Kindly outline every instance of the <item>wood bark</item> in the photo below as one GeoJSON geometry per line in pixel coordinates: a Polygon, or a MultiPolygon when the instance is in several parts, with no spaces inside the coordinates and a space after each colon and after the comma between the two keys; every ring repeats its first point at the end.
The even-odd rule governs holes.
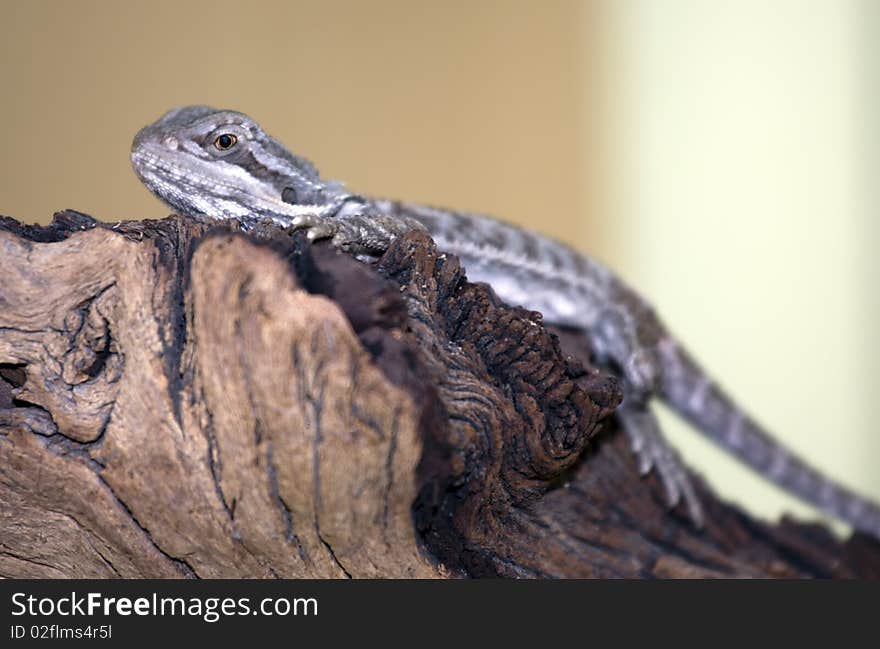
{"type": "Polygon", "coordinates": [[[377,263],[369,264],[266,225],[243,235],[237,222],[217,226],[181,217],[105,224],[68,210],[44,228],[0,218],[0,575],[7,577],[880,577],[880,543],[857,534],[841,542],[820,524],[764,523],[721,501],[694,475],[708,517],[704,530],[695,530],[682,510],[668,511],[655,476],[641,477],[612,414],[622,396],[616,377],[590,365],[589,347],[582,334],[546,327],[538,314],[502,304],[486,286],[470,284],[456,258],[438,252],[430,238],[416,233],[397,241],[377,263]]]}

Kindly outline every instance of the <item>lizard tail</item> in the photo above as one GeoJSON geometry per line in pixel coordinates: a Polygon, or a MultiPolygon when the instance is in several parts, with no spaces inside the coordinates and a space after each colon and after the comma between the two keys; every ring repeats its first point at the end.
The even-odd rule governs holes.
{"type": "Polygon", "coordinates": [[[660,353],[663,372],[659,393],[667,404],[706,435],[745,463],[783,488],[818,508],[851,525],[856,529],[880,539],[880,507],[827,477],[785,448],[752,419],[743,413],[725,393],[708,378],[706,374],[687,353],[667,338],[660,343],[660,353]]]}

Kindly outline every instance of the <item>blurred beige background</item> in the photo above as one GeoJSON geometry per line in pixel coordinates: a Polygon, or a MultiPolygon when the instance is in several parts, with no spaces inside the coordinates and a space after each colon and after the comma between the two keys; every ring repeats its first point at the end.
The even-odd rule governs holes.
{"type": "MultiPolygon", "coordinates": [[[[172,106],[199,102],[248,112],[290,147],[316,162],[324,173],[368,193],[496,214],[553,235],[605,260],[650,297],[671,326],[706,365],[761,421],[827,472],[880,499],[878,401],[880,302],[873,282],[880,275],[877,189],[880,3],[858,0],[708,2],[692,0],[596,0],[589,2],[446,2],[431,5],[393,0],[367,2],[64,2],[0,0],[0,119],[5,128],[0,167],[0,214],[46,223],[52,212],[70,206],[104,220],[162,217],[169,211],[143,189],[130,170],[127,151],[134,132],[172,106]]],[[[785,509],[809,514],[666,416],[668,427],[686,457],[725,495],[769,516],[785,509]]]]}

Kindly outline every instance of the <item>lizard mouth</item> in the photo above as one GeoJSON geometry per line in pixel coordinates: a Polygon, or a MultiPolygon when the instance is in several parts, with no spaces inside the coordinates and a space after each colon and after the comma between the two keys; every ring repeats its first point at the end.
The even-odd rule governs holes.
{"type": "MultiPolygon", "coordinates": [[[[131,161],[136,175],[151,192],[177,212],[191,216],[202,215],[217,219],[248,217],[252,211],[246,204],[249,189],[228,181],[223,176],[209,175],[199,168],[204,165],[193,156],[188,156],[178,163],[173,157],[181,157],[185,154],[164,150],[155,145],[143,144],[131,152],[131,161]]],[[[251,203],[256,203],[252,193],[251,203]]]]}
{"type": "Polygon", "coordinates": [[[152,189],[150,183],[158,179],[170,181],[176,184],[204,191],[211,190],[225,190],[229,192],[248,191],[249,189],[227,180],[223,180],[215,175],[208,175],[199,171],[198,167],[202,165],[201,161],[193,156],[163,150],[161,154],[150,151],[149,145],[143,145],[131,152],[131,159],[134,170],[137,176],[152,189]],[[174,155],[187,158],[186,164],[176,164],[172,159],[174,155]]]}
{"type": "Polygon", "coordinates": [[[282,225],[288,225],[297,217],[308,215],[333,216],[342,211],[355,198],[344,193],[323,204],[296,204],[285,202],[277,188],[253,176],[238,166],[220,161],[206,162],[188,153],[172,150],[153,142],[141,142],[131,150],[131,161],[136,175],[151,192],[175,210],[191,216],[202,215],[217,219],[234,218],[247,221],[270,218],[282,225]]]}

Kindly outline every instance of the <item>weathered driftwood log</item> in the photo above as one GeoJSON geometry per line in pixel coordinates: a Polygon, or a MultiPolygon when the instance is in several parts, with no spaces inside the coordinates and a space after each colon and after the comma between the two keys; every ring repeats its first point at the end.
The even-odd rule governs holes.
{"type": "Polygon", "coordinates": [[[616,379],[590,367],[587,340],[573,332],[551,331],[536,314],[500,304],[486,287],[467,283],[456,258],[442,255],[425,235],[406,236],[373,266],[267,226],[244,236],[234,223],[219,228],[180,217],[107,225],[68,211],[43,228],[0,219],[0,575],[10,577],[442,577],[494,575],[536,577],[880,576],[880,544],[858,534],[841,544],[819,525],[764,524],[719,501],[697,480],[707,512],[706,529],[695,531],[682,512],[668,512],[657,480],[641,478],[611,415],[621,396],[616,379]]]}

